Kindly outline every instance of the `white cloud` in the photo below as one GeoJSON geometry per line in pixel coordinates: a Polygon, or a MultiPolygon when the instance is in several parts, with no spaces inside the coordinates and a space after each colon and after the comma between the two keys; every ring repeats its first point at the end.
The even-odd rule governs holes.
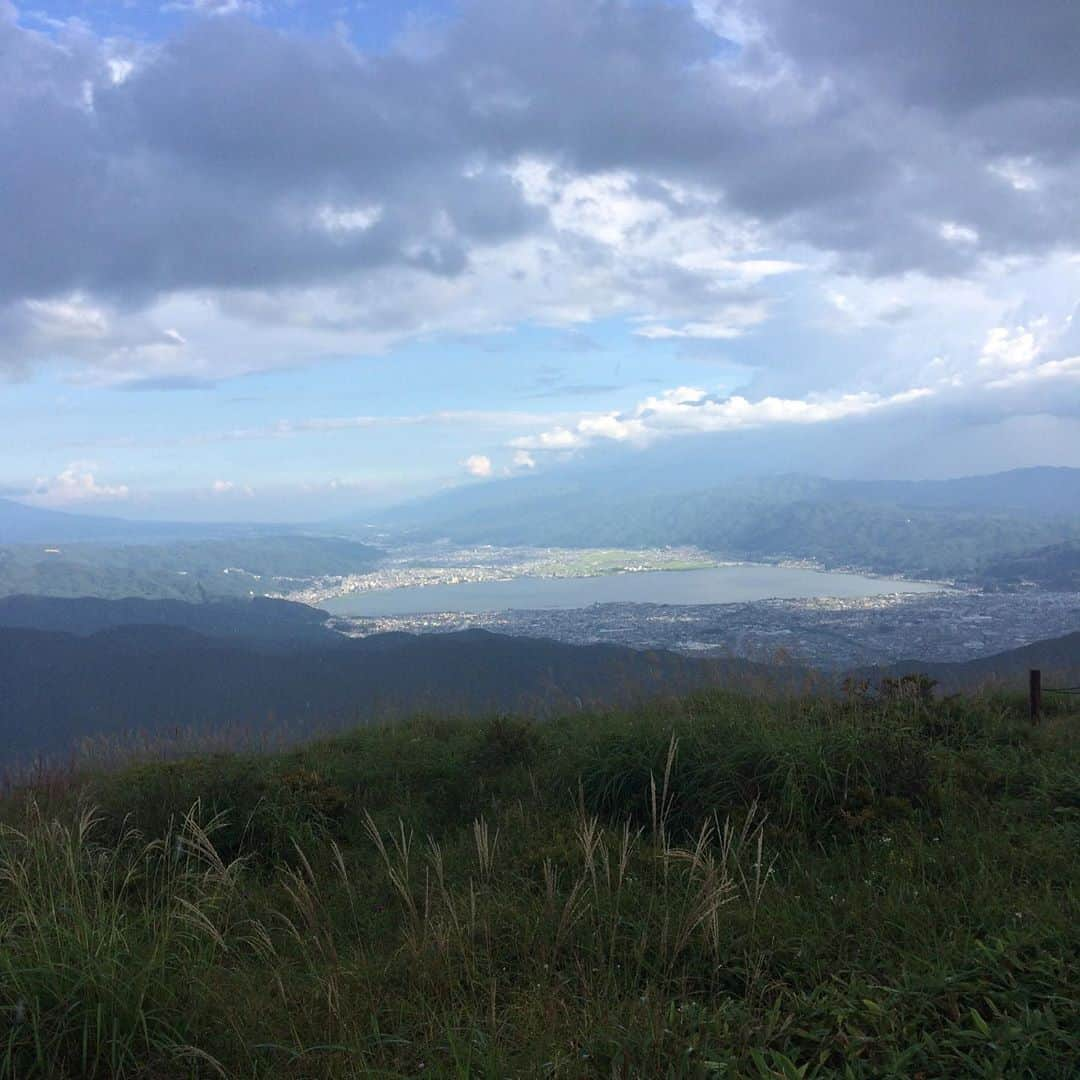
{"type": "Polygon", "coordinates": [[[214,481],[211,486],[210,491],[213,496],[230,496],[241,495],[248,498],[255,496],[255,489],[249,485],[241,485],[231,481],[218,479],[214,481]]]}
{"type": "Polygon", "coordinates": [[[513,456],[512,463],[515,468],[532,470],[536,467],[536,461],[532,454],[525,450],[517,450],[513,456]]]}
{"type": "Polygon", "coordinates": [[[1033,330],[1023,326],[1018,326],[1011,331],[1007,328],[998,326],[989,331],[978,361],[980,367],[988,367],[1014,369],[1030,367],[1039,352],[1040,345],[1033,330]]]}
{"type": "Polygon", "coordinates": [[[61,506],[74,503],[104,500],[122,500],[130,497],[130,489],[125,485],[110,485],[98,483],[93,473],[94,465],[88,462],[74,462],[53,478],[40,477],[35,481],[33,493],[27,500],[36,504],[50,506],[61,506]]]}
{"type": "Polygon", "coordinates": [[[64,300],[27,300],[25,305],[36,329],[43,335],[52,339],[101,339],[109,332],[109,323],[104,311],[77,296],[64,300]]]}
{"type": "Polygon", "coordinates": [[[513,439],[509,445],[521,449],[541,451],[563,451],[577,449],[586,444],[586,440],[578,433],[565,427],[559,427],[531,436],[523,436],[513,439]]]}
{"type": "Polygon", "coordinates": [[[990,165],[989,169],[991,173],[1006,181],[1014,190],[1024,192],[1032,192],[1038,190],[1040,185],[1034,174],[1034,162],[1029,156],[1024,158],[1008,158],[990,165]]]}
{"type": "Polygon", "coordinates": [[[764,321],[767,314],[763,304],[744,311],[733,311],[731,321],[709,322],[689,322],[676,327],[660,324],[653,324],[640,327],[634,331],[636,336],[652,340],[681,339],[720,340],[729,340],[741,337],[748,327],[764,321]]]}
{"type": "Polygon", "coordinates": [[[134,62],[129,59],[120,57],[114,57],[107,60],[107,66],[109,73],[110,80],[113,85],[121,85],[129,78],[135,67],[134,62]]]}
{"type": "Polygon", "coordinates": [[[641,196],[635,191],[636,179],[631,173],[619,171],[582,176],[566,176],[551,163],[535,159],[523,159],[511,168],[512,173],[530,202],[546,208],[556,229],[562,232],[579,235],[611,247],[625,249],[643,239],[643,235],[670,220],[670,211],[657,199],[641,196]]]}
{"type": "Polygon", "coordinates": [[[241,14],[260,15],[264,9],[260,0],[171,0],[161,6],[163,11],[175,11],[207,16],[229,16],[241,14]]]}
{"type": "MultiPolygon", "coordinates": [[[[721,396],[699,387],[681,386],[647,397],[630,410],[580,415],[573,423],[563,423],[535,434],[517,436],[508,444],[518,452],[577,451],[604,440],[643,443],[678,434],[729,432],[778,425],[823,424],[897,408],[934,398],[952,405],[1009,388],[1080,381],[1080,355],[1061,356],[1072,323],[1067,316],[1054,331],[1046,315],[1014,327],[996,326],[988,330],[980,349],[970,351],[965,363],[954,362],[939,354],[921,365],[921,384],[887,391],[817,392],[798,397],[766,395],[753,400],[741,394],[721,396]]],[[[834,290],[826,295],[834,309],[853,319],[863,318],[849,296],[834,290]]],[[[917,370],[908,359],[908,369],[917,370]]]]}
{"type": "Polygon", "coordinates": [[[673,262],[680,267],[695,272],[707,272],[735,277],[749,284],[755,284],[767,278],[805,269],[804,263],[779,259],[757,259],[753,258],[737,259],[726,258],[714,249],[708,248],[675,256],[673,262]]]}
{"type": "Polygon", "coordinates": [[[826,298],[831,305],[840,313],[853,319],[857,318],[857,309],[849,297],[844,293],[829,289],[826,293],[826,298]]]}
{"type": "Polygon", "coordinates": [[[1080,355],[1056,360],[1051,360],[1016,370],[987,382],[986,386],[991,389],[1005,389],[1057,379],[1066,379],[1072,381],[1080,381],[1080,355]]]}
{"type": "Polygon", "coordinates": [[[319,227],[331,234],[351,234],[368,230],[379,221],[384,211],[378,206],[364,206],[342,207],[324,205],[317,211],[316,220],[319,227]]]}
{"type": "Polygon", "coordinates": [[[935,391],[928,387],[919,387],[888,395],[866,392],[849,393],[831,396],[815,395],[805,399],[765,397],[753,402],[740,395],[718,398],[699,388],[679,387],[645,399],[629,412],[583,416],[573,427],[561,427],[533,436],[522,436],[511,441],[510,446],[528,451],[579,450],[602,440],[626,441],[641,443],[676,434],[728,432],[783,424],[812,424],[825,423],[905,405],[932,395],[935,391]]]}
{"type": "Polygon", "coordinates": [[[468,473],[475,477],[482,478],[491,477],[493,470],[491,459],[487,456],[478,454],[474,454],[465,459],[462,464],[468,473]]]}
{"type": "Polygon", "coordinates": [[[972,245],[977,243],[979,239],[978,231],[970,227],[951,221],[946,221],[941,224],[939,232],[944,240],[961,245],[972,245]]]}

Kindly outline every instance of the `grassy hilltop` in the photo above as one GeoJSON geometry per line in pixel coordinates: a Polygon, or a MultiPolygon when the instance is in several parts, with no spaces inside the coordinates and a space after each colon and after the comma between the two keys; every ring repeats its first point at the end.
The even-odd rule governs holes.
{"type": "Polygon", "coordinates": [[[433,718],[348,735],[275,756],[217,756],[145,765],[9,795],[0,810],[0,1077],[810,1077],[1069,1076],[1080,1055],[1080,909],[1076,855],[1080,838],[1080,716],[1060,711],[1032,730],[1019,702],[990,698],[929,701],[902,688],[883,698],[775,703],[715,693],[632,713],[581,715],[537,725],[504,718],[472,723],[433,718]]]}

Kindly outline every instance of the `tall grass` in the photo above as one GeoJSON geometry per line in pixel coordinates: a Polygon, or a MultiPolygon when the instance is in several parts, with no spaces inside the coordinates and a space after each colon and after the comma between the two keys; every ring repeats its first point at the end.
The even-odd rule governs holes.
{"type": "Polygon", "coordinates": [[[1033,731],[1002,701],[772,702],[709,694],[668,707],[570,717],[539,726],[503,717],[479,724],[430,717],[269,755],[217,755],[80,777],[67,788],[0,804],[0,1077],[346,1077],[1069,1076],[1080,1052],[1077,842],[1080,837],[1080,767],[1076,718],[1062,715],[1033,731]]]}
{"type": "Polygon", "coordinates": [[[3,826],[0,835],[0,1006],[6,1017],[0,1076],[125,1076],[142,1074],[151,1061],[186,1071],[185,1062],[201,1062],[223,1073],[223,1069],[191,1040],[198,1006],[185,992],[187,975],[212,969],[223,959],[241,864],[224,864],[216,853],[211,837],[214,822],[201,826],[195,808],[164,836],[148,841],[132,827],[105,841],[99,838],[101,817],[85,809],[70,823],[44,817],[34,802],[28,803],[22,829],[3,826]]]}

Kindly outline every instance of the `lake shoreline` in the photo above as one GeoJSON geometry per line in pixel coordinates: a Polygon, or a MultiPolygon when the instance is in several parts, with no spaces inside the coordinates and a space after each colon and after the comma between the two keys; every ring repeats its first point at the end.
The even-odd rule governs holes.
{"type": "Polygon", "coordinates": [[[601,603],[711,604],[775,599],[852,598],[866,596],[926,593],[951,589],[951,585],[842,570],[825,570],[805,564],[714,561],[709,566],[683,569],[612,570],[601,574],[570,576],[521,575],[488,580],[408,585],[343,593],[318,605],[332,615],[364,617],[457,612],[474,614],[507,610],[556,610],[585,608],[601,603]]]}

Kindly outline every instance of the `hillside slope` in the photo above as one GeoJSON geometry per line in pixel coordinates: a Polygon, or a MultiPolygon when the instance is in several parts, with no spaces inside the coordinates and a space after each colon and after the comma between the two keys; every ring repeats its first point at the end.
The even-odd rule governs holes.
{"type": "Polygon", "coordinates": [[[546,640],[501,636],[478,630],[439,635],[383,634],[361,639],[335,638],[328,646],[269,651],[260,644],[214,640],[187,627],[116,625],[86,636],[30,629],[0,628],[0,738],[9,756],[62,750],[81,738],[139,731],[152,736],[191,726],[206,733],[295,733],[389,719],[423,710],[475,715],[503,711],[542,716],[583,703],[618,705],[725,683],[748,685],[802,678],[797,668],[778,674],[763,666],[737,660],[697,660],[665,652],[643,652],[612,645],[574,646],[546,640]]]}
{"type": "Polygon", "coordinates": [[[86,636],[115,627],[135,625],[183,627],[211,638],[282,647],[316,644],[330,646],[341,641],[340,636],[325,628],[326,613],[306,605],[262,597],[213,601],[197,604],[174,600],[155,600],[140,598],[108,599],[93,597],[66,598],[43,596],[18,595],[0,598],[0,627],[59,632],[86,636]]]}
{"type": "Polygon", "coordinates": [[[1057,715],[1033,732],[1019,702],[774,702],[714,693],[625,713],[578,713],[535,725],[503,718],[468,724],[438,714],[270,755],[215,755],[70,778],[0,802],[0,961],[0,1075],[15,1077],[307,1080],[395,1077],[709,1080],[714,1077],[1031,1077],[1072,1080],[1080,1053],[1080,890],[1075,856],[1080,835],[1078,716],[1057,715]]]}
{"type": "Polygon", "coordinates": [[[998,686],[1021,689],[1026,685],[1029,669],[1041,669],[1047,684],[1065,687],[1080,686],[1080,631],[1058,638],[1044,640],[1004,652],[959,663],[945,663],[921,660],[909,660],[890,665],[864,669],[858,674],[876,680],[885,677],[916,673],[926,674],[937,681],[941,689],[946,692],[969,691],[985,686],[998,686]]]}
{"type": "Polygon", "coordinates": [[[979,577],[979,583],[985,587],[994,589],[1036,586],[1043,589],[1080,592],[1080,542],[1072,541],[1033,550],[1014,557],[999,560],[986,566],[979,577]]]}

